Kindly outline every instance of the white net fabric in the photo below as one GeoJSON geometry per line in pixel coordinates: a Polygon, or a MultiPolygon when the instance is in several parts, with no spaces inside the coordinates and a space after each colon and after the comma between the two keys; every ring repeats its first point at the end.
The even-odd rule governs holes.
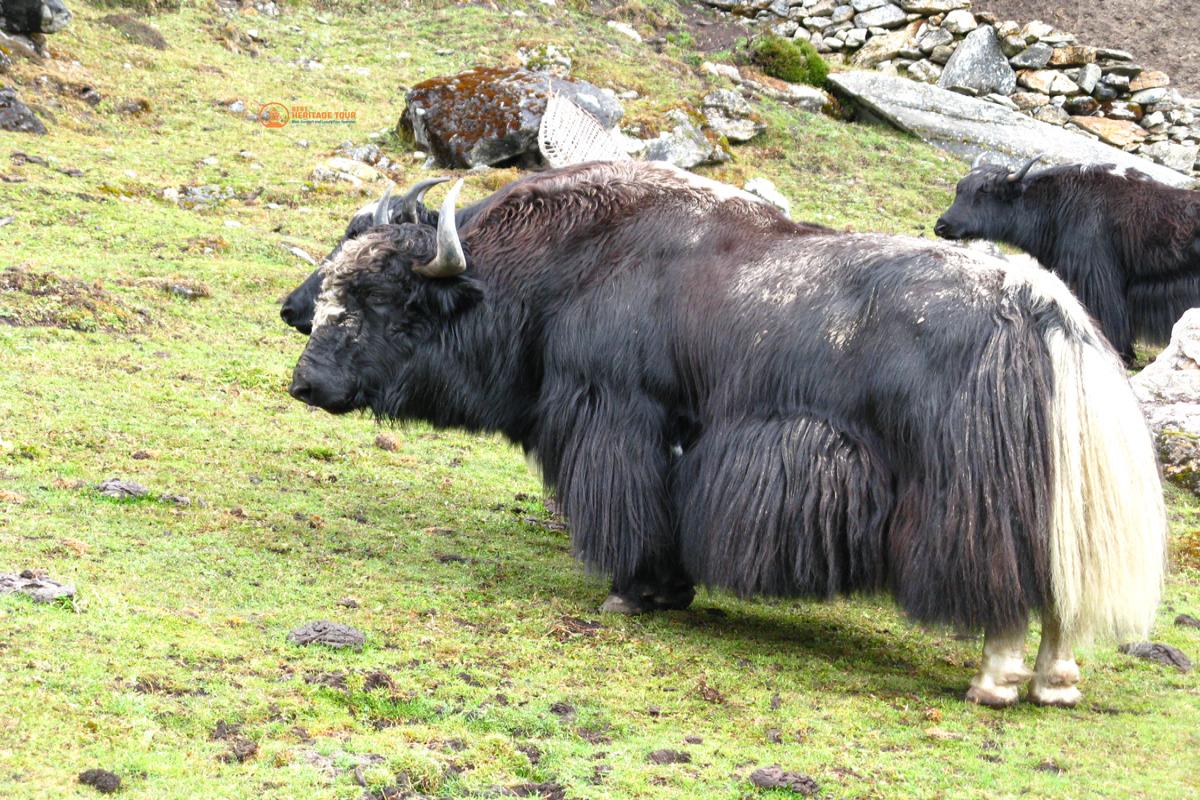
{"type": "Polygon", "coordinates": [[[539,126],[538,139],[539,148],[547,164],[552,167],[560,167],[588,161],[606,161],[629,160],[629,156],[610,133],[604,129],[594,117],[566,98],[557,94],[551,94],[539,126]]]}

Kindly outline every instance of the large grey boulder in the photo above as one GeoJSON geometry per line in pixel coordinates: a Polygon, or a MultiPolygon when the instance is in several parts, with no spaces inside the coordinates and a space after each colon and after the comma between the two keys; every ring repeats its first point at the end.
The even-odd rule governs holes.
{"type": "Polygon", "coordinates": [[[835,93],[851,105],[968,161],[984,152],[991,152],[995,161],[1015,166],[1039,154],[1049,164],[1074,163],[1106,163],[1137,169],[1169,186],[1188,187],[1195,185],[1194,179],[1147,160],[1056,126],[1040,122],[997,104],[966,96],[934,86],[876,72],[850,71],[830,74],[829,83],[835,93]]]}
{"type": "Polygon", "coordinates": [[[675,125],[671,131],[661,133],[658,138],[649,141],[643,156],[647,161],[664,161],[683,169],[691,169],[700,165],[721,163],[730,160],[731,156],[718,142],[710,140],[702,130],[682,111],[676,109],[667,113],[667,119],[675,125]]]}
{"type": "Polygon", "coordinates": [[[992,93],[1007,95],[1016,89],[1016,75],[1003,52],[995,30],[991,25],[985,25],[974,30],[964,39],[946,64],[937,85],[943,88],[965,92],[980,96],[992,93]]]}
{"type": "Polygon", "coordinates": [[[411,134],[417,145],[430,152],[445,166],[463,168],[504,165],[535,166],[541,162],[537,141],[540,124],[551,94],[563,96],[595,118],[603,129],[612,129],[624,113],[614,94],[583,81],[565,80],[552,75],[523,69],[477,68],[460,74],[432,79],[414,86],[407,94],[407,104],[399,125],[411,134]]]}
{"type": "Polygon", "coordinates": [[[8,88],[0,88],[0,130],[4,131],[43,134],[47,132],[45,126],[34,114],[17,96],[14,89],[8,88]]]}
{"type": "Polygon", "coordinates": [[[1170,344],[1156,360],[1132,379],[1132,384],[1155,435],[1164,474],[1168,479],[1200,495],[1200,307],[1187,312],[1175,325],[1170,344]]]}

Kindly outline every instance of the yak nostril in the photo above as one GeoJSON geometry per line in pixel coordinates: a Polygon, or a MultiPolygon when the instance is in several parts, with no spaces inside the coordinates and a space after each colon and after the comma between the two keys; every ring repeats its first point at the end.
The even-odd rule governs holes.
{"type": "Polygon", "coordinates": [[[294,325],[297,314],[296,309],[289,305],[286,304],[281,307],[280,315],[284,322],[289,325],[294,325]]]}
{"type": "Polygon", "coordinates": [[[289,394],[294,398],[307,404],[312,405],[313,396],[314,390],[311,384],[299,378],[294,378],[289,388],[289,394]]]}

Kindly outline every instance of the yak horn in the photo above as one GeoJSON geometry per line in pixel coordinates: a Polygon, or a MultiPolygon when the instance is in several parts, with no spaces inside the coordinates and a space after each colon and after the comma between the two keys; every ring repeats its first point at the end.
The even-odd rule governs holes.
{"type": "Polygon", "coordinates": [[[978,154],[973,161],[971,166],[971,170],[973,171],[983,165],[985,162],[986,151],[978,154]]]}
{"type": "Polygon", "coordinates": [[[414,271],[431,278],[448,278],[462,274],[466,269],[466,261],[458,235],[456,223],[456,202],[464,180],[459,179],[445,197],[440,213],[437,232],[437,250],[434,259],[426,264],[414,267],[414,271]]]}
{"type": "Polygon", "coordinates": [[[439,177],[421,181],[411,188],[401,201],[401,209],[402,221],[416,224],[420,223],[419,209],[428,190],[434,186],[450,180],[450,177],[439,177]]]}
{"type": "Polygon", "coordinates": [[[1035,163],[1041,160],[1043,156],[1039,155],[1034,157],[1025,163],[1017,173],[1010,173],[1007,177],[1008,182],[1013,183],[1020,182],[1026,175],[1035,163]]]}
{"type": "Polygon", "coordinates": [[[377,202],[373,217],[373,225],[378,226],[383,225],[387,225],[391,223],[390,212],[390,200],[394,184],[390,181],[383,195],[377,202]]]}

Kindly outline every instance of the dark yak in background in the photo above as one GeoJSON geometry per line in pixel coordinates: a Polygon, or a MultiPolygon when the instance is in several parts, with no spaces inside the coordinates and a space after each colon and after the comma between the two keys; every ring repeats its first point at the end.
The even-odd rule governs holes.
{"type": "Polygon", "coordinates": [[[72,16],[62,0],[0,0],[0,30],[19,34],[42,33],[47,34],[59,31],[66,27],[72,16]]]}
{"type": "Polygon", "coordinates": [[[1040,703],[1071,706],[1080,698],[1071,644],[1095,634],[1141,637],[1154,617],[1163,570],[1165,513],[1149,435],[1120,365],[1064,285],[1048,273],[919,239],[840,233],[792,222],[752,196],[664,165],[627,162],[576,166],[523,178],[456,216],[451,190],[434,227],[425,222],[377,225],[347,242],[325,267],[310,340],[293,374],[292,396],[336,414],[364,408],[381,417],[500,433],[536,453],[571,525],[574,550],[589,566],[613,574],[615,588],[643,582],[671,597],[693,580],[741,594],[821,597],[888,590],[913,619],[986,631],[983,662],[967,698],[991,705],[1011,704],[1032,674],[1031,698],[1040,703]],[[1024,666],[1025,631],[1034,612],[1044,622],[1035,675],[1024,666]]]}
{"type": "Polygon", "coordinates": [[[1096,319],[1106,337],[1127,362],[1134,360],[1134,340],[1162,346],[1169,341],[1172,327],[1187,310],[1200,305],[1200,192],[1164,186],[1138,171],[1105,166],[1066,165],[1028,175],[1034,159],[1016,174],[994,164],[977,166],[958,183],[955,201],[936,223],[935,234],[948,239],[988,239],[1019,247],[1063,279],[1096,319]]]}

